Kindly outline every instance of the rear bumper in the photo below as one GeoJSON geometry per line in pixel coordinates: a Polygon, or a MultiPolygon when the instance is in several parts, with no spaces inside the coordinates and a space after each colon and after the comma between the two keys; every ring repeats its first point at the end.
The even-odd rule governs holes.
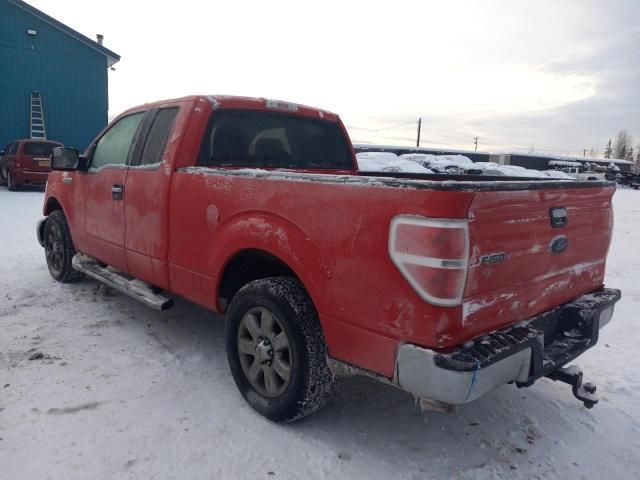
{"type": "Polygon", "coordinates": [[[35,171],[20,169],[14,169],[14,176],[16,183],[21,184],[45,185],[47,181],[49,173],[48,171],[43,172],[41,171],[35,171]]]}
{"type": "Polygon", "coordinates": [[[538,379],[551,374],[573,360],[597,343],[599,332],[611,319],[615,304],[621,297],[620,291],[615,289],[604,289],[582,296],[528,320],[481,337],[450,353],[440,353],[410,344],[401,345],[397,355],[395,384],[420,397],[451,404],[461,404],[474,400],[501,385],[514,382],[519,386],[530,386],[538,379]]]}

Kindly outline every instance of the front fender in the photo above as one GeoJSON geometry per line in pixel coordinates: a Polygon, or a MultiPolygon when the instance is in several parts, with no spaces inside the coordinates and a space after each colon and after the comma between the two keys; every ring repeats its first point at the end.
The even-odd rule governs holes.
{"type": "Polygon", "coordinates": [[[76,242],[80,240],[81,232],[79,220],[81,219],[81,215],[74,208],[75,172],[52,171],[49,174],[46,186],[42,214],[47,217],[53,210],[62,210],[67,220],[74,243],[78,247],[76,242]]]}

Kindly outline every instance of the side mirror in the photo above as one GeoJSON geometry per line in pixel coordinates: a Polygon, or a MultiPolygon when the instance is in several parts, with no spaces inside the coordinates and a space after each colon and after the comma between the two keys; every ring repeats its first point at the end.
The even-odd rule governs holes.
{"type": "Polygon", "coordinates": [[[74,148],[58,147],[54,147],[51,154],[51,166],[52,170],[63,171],[73,171],[77,170],[86,171],[87,167],[87,162],[86,158],[80,155],[78,150],[74,148]]]}

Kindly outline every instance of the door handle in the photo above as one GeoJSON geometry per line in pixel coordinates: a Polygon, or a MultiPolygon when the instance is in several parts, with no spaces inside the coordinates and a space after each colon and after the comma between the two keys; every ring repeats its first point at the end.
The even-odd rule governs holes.
{"type": "Polygon", "coordinates": [[[112,195],[112,199],[115,200],[121,201],[123,198],[123,193],[124,189],[123,185],[119,184],[114,184],[111,189],[112,195]]]}

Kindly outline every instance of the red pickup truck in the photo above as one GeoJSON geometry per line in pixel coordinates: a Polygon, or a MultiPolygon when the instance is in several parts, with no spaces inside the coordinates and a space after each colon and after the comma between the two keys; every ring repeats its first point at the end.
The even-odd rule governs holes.
{"type": "Polygon", "coordinates": [[[565,366],[597,342],[599,329],[609,322],[621,292],[602,286],[611,232],[613,183],[528,179],[474,175],[359,173],[352,146],[339,116],[324,110],[261,98],[194,96],[135,107],[119,116],[95,140],[83,155],[69,148],[55,148],[44,203],[44,216],[36,228],[52,277],[61,282],[75,282],[87,274],[159,310],[172,306],[168,291],[227,316],[226,344],[232,376],[247,403],[272,421],[291,421],[314,412],[330,398],[336,373],[363,373],[404,389],[434,407],[469,402],[506,382],[527,387],[543,376],[571,384],[574,395],[590,408],[598,401],[594,384],[583,383],[581,370],[565,366]]]}

